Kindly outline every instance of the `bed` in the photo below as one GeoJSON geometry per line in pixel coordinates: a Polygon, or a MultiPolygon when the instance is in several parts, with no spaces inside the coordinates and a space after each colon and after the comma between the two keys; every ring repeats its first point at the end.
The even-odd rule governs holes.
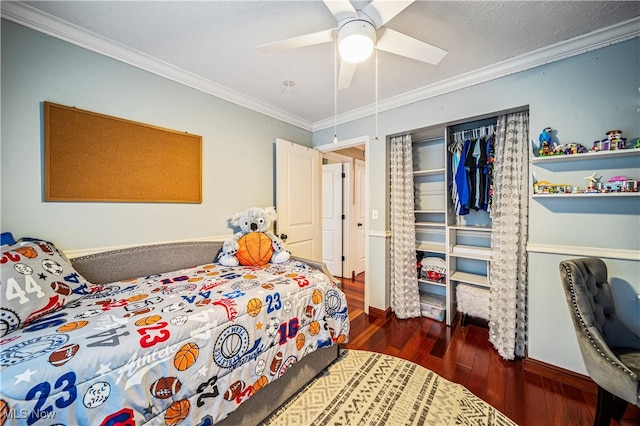
{"type": "Polygon", "coordinates": [[[13,424],[169,425],[258,424],[337,357],[340,345],[348,340],[349,326],[346,298],[324,265],[295,258],[283,264],[269,264],[264,267],[225,267],[212,262],[222,243],[196,242],[151,245],[85,256],[69,260],[51,243],[25,239],[20,247],[3,245],[2,263],[4,294],[1,307],[0,354],[0,423],[13,424]],[[25,312],[23,308],[39,295],[45,304],[25,312]]]}

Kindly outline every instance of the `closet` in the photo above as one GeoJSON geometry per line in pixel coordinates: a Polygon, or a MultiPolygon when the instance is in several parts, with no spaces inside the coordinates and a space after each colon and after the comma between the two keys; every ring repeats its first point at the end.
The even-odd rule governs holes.
{"type": "Polygon", "coordinates": [[[413,148],[416,256],[422,315],[439,320],[445,320],[447,325],[451,325],[460,307],[465,307],[463,313],[488,319],[489,261],[491,257],[491,242],[490,191],[492,164],[492,141],[496,116],[472,121],[419,130],[411,133],[413,148]],[[458,307],[459,297],[462,303],[458,307]]]}

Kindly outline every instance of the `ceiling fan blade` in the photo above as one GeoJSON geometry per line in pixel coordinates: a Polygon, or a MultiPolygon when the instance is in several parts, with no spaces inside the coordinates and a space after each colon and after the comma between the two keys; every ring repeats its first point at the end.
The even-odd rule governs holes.
{"type": "Polygon", "coordinates": [[[330,29],[317,32],[269,43],[258,46],[257,49],[266,53],[281,50],[291,49],[325,43],[334,41],[334,34],[337,29],[330,29]]]}
{"type": "Polygon", "coordinates": [[[334,16],[338,22],[344,19],[349,17],[353,17],[357,14],[355,9],[352,5],[349,0],[323,0],[326,6],[334,16]]]}
{"type": "Polygon", "coordinates": [[[384,51],[435,65],[441,61],[448,52],[442,49],[388,28],[383,28],[382,33],[376,44],[376,48],[384,51]]]}
{"type": "Polygon", "coordinates": [[[340,66],[337,89],[340,90],[346,89],[350,87],[352,79],[356,69],[357,64],[349,62],[342,60],[340,66]]]}
{"type": "Polygon", "coordinates": [[[376,27],[379,28],[385,24],[416,0],[399,0],[395,1],[383,0],[374,0],[363,8],[362,12],[372,19],[376,27]]]}

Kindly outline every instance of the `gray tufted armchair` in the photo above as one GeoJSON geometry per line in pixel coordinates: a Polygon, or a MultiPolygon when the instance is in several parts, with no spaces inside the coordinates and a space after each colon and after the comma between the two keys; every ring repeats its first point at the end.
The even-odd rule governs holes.
{"type": "Polygon", "coordinates": [[[616,314],[610,286],[608,280],[606,263],[597,258],[583,258],[564,261],[560,263],[560,271],[567,301],[585,366],[591,378],[598,386],[598,398],[594,425],[609,425],[611,418],[621,420],[628,403],[640,406],[640,337],[623,324],[616,314]]]}

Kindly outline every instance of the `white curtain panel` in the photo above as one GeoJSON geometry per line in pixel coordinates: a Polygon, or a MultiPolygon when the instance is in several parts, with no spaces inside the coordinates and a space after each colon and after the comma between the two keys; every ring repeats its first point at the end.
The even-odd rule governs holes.
{"type": "Polygon", "coordinates": [[[391,250],[390,268],[391,284],[391,307],[398,318],[407,318],[421,316],[418,281],[417,283],[414,197],[412,143],[410,134],[391,138],[391,250]]]}
{"type": "Polygon", "coordinates": [[[493,255],[489,265],[490,293],[490,313],[489,317],[490,341],[504,359],[511,360],[518,356],[524,356],[527,340],[527,263],[526,244],[528,236],[528,208],[529,118],[528,111],[498,117],[495,146],[494,181],[493,185],[494,191],[491,212],[492,223],[491,240],[493,255]]]}

